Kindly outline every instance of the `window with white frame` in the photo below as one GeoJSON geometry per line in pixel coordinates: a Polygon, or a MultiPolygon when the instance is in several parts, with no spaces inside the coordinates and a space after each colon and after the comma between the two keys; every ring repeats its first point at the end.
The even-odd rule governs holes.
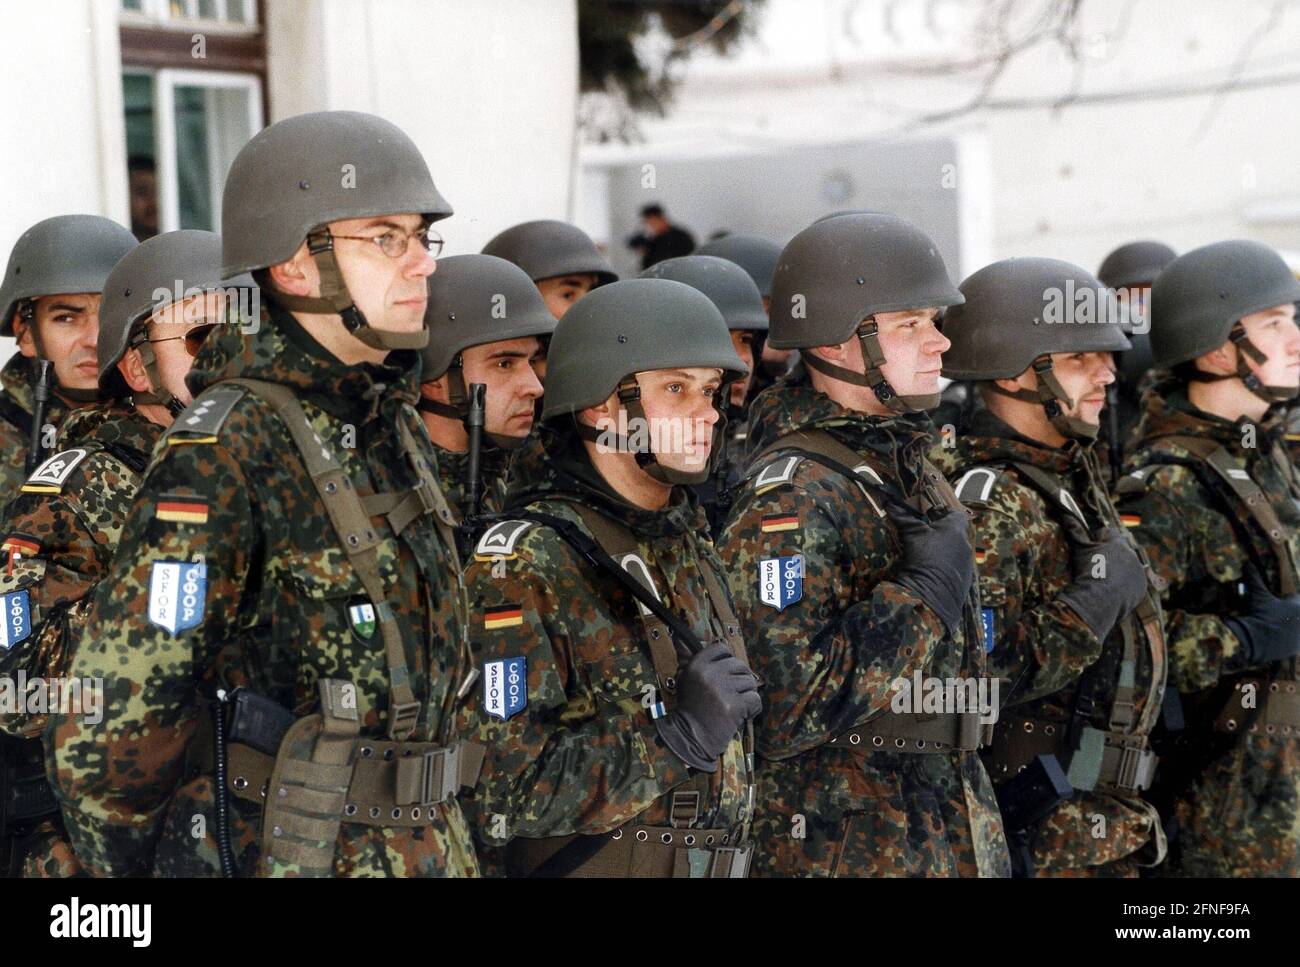
{"type": "Polygon", "coordinates": [[[121,30],[124,102],[132,229],[139,239],[182,228],[220,230],[221,194],[226,172],[238,151],[264,123],[265,51],[258,23],[260,5],[252,0],[122,0],[121,30]],[[209,24],[221,28],[207,36],[209,24]]]}
{"type": "Polygon", "coordinates": [[[171,23],[182,22],[225,25],[237,27],[256,27],[258,14],[256,0],[121,0],[123,22],[158,23],[171,23]]]}

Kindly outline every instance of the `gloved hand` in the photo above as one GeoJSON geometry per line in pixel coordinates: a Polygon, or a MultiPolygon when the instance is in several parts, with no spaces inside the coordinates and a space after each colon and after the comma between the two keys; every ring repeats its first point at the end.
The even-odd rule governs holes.
{"type": "Polygon", "coordinates": [[[1072,554],[1073,582],[1058,596],[1079,615],[1098,638],[1104,641],[1118,619],[1135,609],[1148,591],[1148,578],[1141,560],[1126,536],[1108,528],[1098,543],[1076,547],[1072,554]],[[1098,555],[1105,560],[1104,577],[1093,577],[1098,555]]]}
{"type": "Polygon", "coordinates": [[[1247,564],[1245,571],[1248,597],[1245,614],[1226,619],[1225,623],[1241,642],[1243,655],[1249,665],[1259,665],[1300,655],[1300,594],[1279,597],[1272,594],[1253,565],[1247,564]]]}
{"type": "Polygon", "coordinates": [[[659,735],[666,745],[692,768],[705,772],[716,772],[719,757],[746,720],[759,714],[763,706],[757,690],[757,679],[744,662],[732,654],[724,643],[718,642],[693,656],[677,679],[677,703],[673,711],[655,722],[659,735]]]}
{"type": "Polygon", "coordinates": [[[899,571],[893,580],[918,596],[939,616],[949,634],[957,628],[974,578],[974,554],[968,538],[968,518],[964,513],[951,511],[932,523],[912,517],[891,515],[903,544],[903,557],[899,571]]]}

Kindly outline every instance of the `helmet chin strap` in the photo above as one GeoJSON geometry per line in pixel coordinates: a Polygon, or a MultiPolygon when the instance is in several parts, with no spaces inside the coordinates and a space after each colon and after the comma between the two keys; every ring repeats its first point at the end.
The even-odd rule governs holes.
{"type": "Polygon", "coordinates": [[[829,377],[855,385],[869,387],[879,402],[895,413],[906,414],[924,411],[938,406],[941,398],[940,393],[901,395],[890,385],[883,372],[886,361],[879,339],[878,326],[873,317],[860,322],[856,332],[866,366],[866,373],[860,373],[828,362],[811,351],[802,353],[801,357],[805,364],[829,377]]]}
{"type": "Polygon", "coordinates": [[[1035,359],[1032,366],[1037,382],[1037,391],[1023,388],[1014,391],[1005,390],[992,381],[988,383],[995,393],[1026,402],[1041,403],[1051,425],[1065,438],[1087,441],[1097,439],[1100,427],[1066,412],[1076,406],[1054,374],[1050,354],[1044,354],[1035,359]]]}
{"type": "MultiPolygon", "coordinates": [[[[445,403],[427,398],[421,394],[416,404],[416,409],[461,422],[468,434],[469,402],[467,390],[463,375],[463,364],[461,355],[457,354],[447,372],[449,402],[445,403]]],[[[522,447],[527,437],[516,437],[493,433],[484,429],[483,435],[495,446],[505,450],[514,450],[522,447]]]]}
{"type": "Polygon", "coordinates": [[[321,293],[320,297],[297,296],[272,290],[270,296],[288,310],[314,314],[339,314],[345,329],[356,338],[371,348],[389,350],[422,349],[428,344],[429,335],[427,325],[417,332],[405,333],[383,331],[373,328],[355,305],[340,271],[333,249],[333,238],[326,227],[314,230],[307,237],[308,249],[318,267],[321,293]]]}
{"type": "MultiPolygon", "coordinates": [[[[54,376],[55,390],[59,396],[76,403],[91,403],[98,402],[106,398],[102,391],[97,387],[93,389],[78,389],[64,386],[58,379],[57,368],[52,366],[54,376]]],[[[46,360],[50,359],[43,346],[39,328],[36,322],[33,305],[29,301],[20,310],[20,316],[30,328],[37,358],[46,360]]]]}
{"type": "Polygon", "coordinates": [[[1233,326],[1228,338],[1238,349],[1236,372],[1231,374],[1214,374],[1199,372],[1192,378],[1198,382],[1215,382],[1232,379],[1240,379],[1251,393],[1269,405],[1294,399],[1300,391],[1295,388],[1265,385],[1248,365],[1247,356],[1262,368],[1270,358],[1252,343],[1241,324],[1237,322],[1233,326]]]}
{"type": "MultiPolygon", "coordinates": [[[[652,447],[649,431],[650,425],[641,402],[640,387],[634,375],[628,375],[619,384],[616,392],[620,405],[628,412],[629,422],[645,428],[645,448],[634,445],[633,440],[619,434],[613,434],[619,452],[632,452],[639,468],[656,480],[671,485],[697,485],[708,480],[720,456],[721,445],[727,421],[724,405],[721,400],[725,382],[714,398],[713,404],[719,415],[718,421],[714,424],[709,458],[699,471],[676,470],[660,463],[652,447]]],[[[610,433],[577,421],[577,429],[581,438],[596,443],[606,443],[610,433]]]]}

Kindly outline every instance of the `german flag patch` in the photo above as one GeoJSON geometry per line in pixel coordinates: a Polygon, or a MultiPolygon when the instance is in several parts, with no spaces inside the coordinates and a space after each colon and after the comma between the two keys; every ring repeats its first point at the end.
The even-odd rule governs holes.
{"type": "Polygon", "coordinates": [[[522,607],[518,604],[506,604],[485,608],[484,613],[484,625],[486,630],[499,630],[522,625],[523,621],[522,607]]]}
{"type": "Polygon", "coordinates": [[[1122,514],[1120,518],[1123,525],[1127,528],[1135,528],[1141,525],[1141,516],[1136,514],[1122,514]]]}
{"type": "Polygon", "coordinates": [[[29,556],[35,556],[40,550],[39,542],[18,534],[13,534],[6,537],[0,549],[10,556],[17,554],[29,556]]]}
{"type": "Polygon", "coordinates": [[[799,529],[800,523],[798,514],[774,514],[762,516],[760,523],[762,533],[770,533],[791,531],[799,529]]]}
{"type": "Polygon", "coordinates": [[[171,522],[193,524],[206,524],[209,516],[209,506],[206,501],[190,498],[165,496],[156,503],[155,517],[160,520],[171,522]]]}
{"type": "Polygon", "coordinates": [[[987,557],[987,551],[983,548],[977,547],[974,552],[975,563],[980,564],[984,563],[987,557]]]}

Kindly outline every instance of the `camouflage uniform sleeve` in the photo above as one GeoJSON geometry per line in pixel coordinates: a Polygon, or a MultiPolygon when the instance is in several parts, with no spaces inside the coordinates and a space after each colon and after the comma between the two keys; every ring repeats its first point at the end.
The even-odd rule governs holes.
{"type": "Polygon", "coordinates": [[[466,573],[473,609],[469,628],[484,681],[474,708],[480,739],[489,750],[474,802],[481,836],[495,846],[517,836],[534,838],[609,831],[637,816],[663,795],[689,778],[687,765],[661,743],[639,688],[642,677],[633,671],[647,663],[638,642],[634,651],[619,654],[610,645],[618,630],[591,596],[586,570],[573,560],[560,539],[539,528],[524,537],[515,559],[475,562],[466,573]],[[526,683],[522,693],[489,695],[499,682],[508,691],[515,673],[526,683]],[[584,645],[596,653],[579,654],[584,645]]]}
{"type": "MultiPolygon", "coordinates": [[[[1245,559],[1230,523],[1213,509],[1212,497],[1204,492],[1193,471],[1182,466],[1162,466],[1147,475],[1145,491],[1121,494],[1118,506],[1125,522],[1147,554],[1156,573],[1167,582],[1166,601],[1213,600],[1213,585],[1234,584],[1242,579],[1245,559]]],[[[1170,681],[1186,694],[1213,686],[1222,675],[1242,670],[1245,666],[1240,654],[1240,642],[1217,613],[1166,607],[1165,616],[1170,681]]]]}
{"type": "MultiPolygon", "coordinates": [[[[4,551],[0,565],[0,584],[6,628],[0,634],[0,676],[13,678],[21,671],[30,679],[65,675],[64,656],[71,636],[67,629],[72,606],[83,599],[105,571],[112,550],[101,541],[102,535],[88,522],[86,513],[75,493],[20,493],[7,507],[0,531],[4,538],[4,551]]],[[[41,727],[43,718],[16,712],[0,714],[0,730],[12,734],[28,734],[41,727]]]]}
{"type": "Polygon", "coordinates": [[[1057,524],[1045,515],[1041,502],[1031,493],[1002,474],[984,506],[974,507],[974,540],[985,631],[992,630],[993,647],[989,657],[989,670],[1012,687],[1005,699],[1020,702],[1047,695],[1066,687],[1100,656],[1102,644],[1075,611],[1054,596],[1071,581],[1070,549],[1057,524]]]}
{"type": "Polygon", "coordinates": [[[872,511],[860,494],[853,501],[820,482],[808,488],[788,485],[740,498],[718,543],[753,668],[762,681],[765,710],[759,721],[757,743],[762,756],[780,760],[806,751],[890,706],[893,682],[925,668],[946,632],[938,616],[916,595],[888,579],[895,562],[888,525],[872,511]],[[764,598],[761,575],[764,567],[786,568],[782,560],[802,555],[801,587],[798,599],[764,598]],[[840,521],[829,508],[848,508],[853,518],[840,521]],[[849,547],[844,536],[848,533],[864,550],[849,547]],[[855,595],[855,588],[866,588],[866,594],[855,595]]]}
{"type": "MultiPolygon", "coordinates": [[[[120,875],[147,871],[165,808],[182,775],[185,749],[195,728],[199,707],[197,684],[214,652],[239,640],[239,609],[258,525],[238,458],[220,444],[200,443],[163,448],[145,477],[108,575],[95,590],[91,611],[72,658],[72,675],[97,681],[102,699],[98,710],[52,716],[46,734],[56,790],[78,857],[98,875],[120,875]],[[184,512],[161,514],[160,496],[168,495],[168,508],[179,506],[184,512]]],[[[231,426],[230,437],[237,438],[241,430],[231,426]]]]}

